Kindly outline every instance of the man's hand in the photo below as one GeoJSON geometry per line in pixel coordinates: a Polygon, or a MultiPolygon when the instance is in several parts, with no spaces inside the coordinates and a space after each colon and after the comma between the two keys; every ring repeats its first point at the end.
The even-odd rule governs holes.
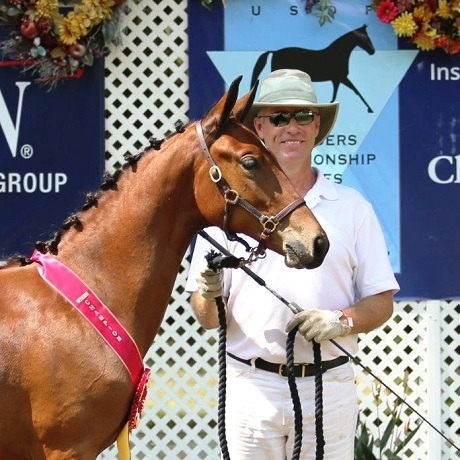
{"type": "Polygon", "coordinates": [[[223,275],[222,270],[213,271],[213,270],[208,268],[206,263],[201,269],[196,280],[198,284],[198,289],[201,295],[205,298],[211,300],[216,298],[222,296],[223,288],[223,275]]]}
{"type": "Polygon", "coordinates": [[[315,340],[315,342],[319,342],[345,336],[351,334],[351,328],[349,325],[342,323],[336,313],[328,310],[310,309],[298,313],[290,320],[286,327],[286,332],[289,332],[297,326],[299,326],[299,332],[305,337],[307,341],[315,340]]]}

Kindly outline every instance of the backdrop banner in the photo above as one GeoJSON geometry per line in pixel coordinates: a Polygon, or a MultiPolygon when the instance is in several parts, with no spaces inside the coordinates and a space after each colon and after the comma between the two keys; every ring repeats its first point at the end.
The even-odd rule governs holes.
{"type": "Polygon", "coordinates": [[[0,259],[16,253],[31,256],[34,242],[48,240],[60,229],[66,217],[74,212],[84,204],[86,194],[97,189],[101,183],[104,167],[104,81],[103,62],[101,58],[82,77],[58,82],[55,88],[41,86],[32,81],[34,77],[23,72],[23,67],[6,61],[0,61],[0,259]]]}
{"type": "Polygon", "coordinates": [[[316,15],[305,13],[305,1],[281,0],[239,0],[222,6],[220,1],[214,1],[211,9],[204,8],[200,2],[189,1],[190,67],[190,118],[200,118],[218,99],[237,76],[242,75],[241,96],[255,83],[277,68],[296,68],[310,73],[320,102],[338,100],[341,106],[333,132],[313,152],[312,161],[330,180],[357,188],[372,204],[383,228],[391,262],[401,287],[397,299],[447,299],[460,297],[460,246],[454,239],[460,227],[460,217],[456,210],[460,187],[460,151],[457,140],[460,129],[460,55],[448,55],[443,51],[422,52],[396,37],[391,26],[382,23],[371,9],[368,0],[334,0],[336,15],[333,21],[321,26],[316,15]]]}

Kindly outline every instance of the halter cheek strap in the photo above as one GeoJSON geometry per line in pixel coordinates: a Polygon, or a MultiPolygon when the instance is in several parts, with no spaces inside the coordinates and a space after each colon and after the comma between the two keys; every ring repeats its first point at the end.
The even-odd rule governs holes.
{"type": "Polygon", "coordinates": [[[259,257],[264,257],[265,253],[266,242],[271,234],[273,233],[281,220],[297,208],[306,204],[304,198],[299,198],[284,208],[274,216],[268,216],[262,213],[246,200],[240,197],[238,193],[230,187],[228,183],[223,177],[220,169],[213,159],[205,140],[202,126],[200,121],[195,124],[197,134],[202,150],[210,165],[209,174],[211,179],[219,188],[225,199],[225,212],[224,216],[223,229],[229,240],[237,240],[245,246],[247,251],[251,251],[251,262],[259,257]],[[262,226],[262,231],[259,237],[259,246],[254,250],[250,248],[247,242],[229,230],[229,221],[235,205],[239,205],[257,219],[262,226]]]}

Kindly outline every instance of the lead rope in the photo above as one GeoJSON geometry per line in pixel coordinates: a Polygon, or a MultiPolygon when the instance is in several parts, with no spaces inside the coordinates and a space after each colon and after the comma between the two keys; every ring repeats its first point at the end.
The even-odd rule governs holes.
{"type": "Polygon", "coordinates": [[[288,383],[291,395],[291,399],[293,404],[294,416],[294,427],[295,433],[292,456],[292,460],[299,460],[301,451],[303,432],[303,418],[301,405],[294,373],[294,350],[295,336],[298,330],[298,326],[288,333],[286,344],[286,363],[288,383]]]}
{"type": "MultiPolygon", "coordinates": [[[[226,426],[225,422],[226,406],[226,333],[227,330],[225,306],[221,296],[214,298],[217,306],[219,323],[218,363],[219,367],[218,404],[218,436],[223,460],[230,460],[226,435],[226,426]]],[[[293,449],[291,460],[299,460],[302,446],[303,424],[302,410],[294,373],[294,346],[295,338],[298,328],[294,328],[288,335],[286,345],[286,363],[288,383],[293,404],[294,414],[294,429],[295,433],[293,449]]],[[[240,260],[233,256],[224,257],[216,252],[212,251],[205,256],[208,263],[209,268],[215,270],[224,268],[238,268],[240,260]]],[[[318,388],[322,391],[322,384],[319,386],[315,384],[315,419],[316,433],[320,432],[322,437],[322,395],[318,396],[316,392],[318,388]],[[319,398],[321,402],[319,416],[319,422],[317,416],[318,412],[316,402],[319,398]]],[[[315,362],[320,381],[322,382],[321,372],[321,355],[319,351],[319,364],[315,362]]],[[[324,437],[323,439],[320,451],[324,452],[324,437]]],[[[323,460],[323,453],[320,457],[316,456],[316,460],[323,460]]],[[[315,383],[317,377],[315,374],[315,383]]]]}
{"type": "Polygon", "coordinates": [[[316,460],[323,460],[324,456],[324,452],[325,442],[323,430],[323,395],[322,368],[321,364],[322,360],[321,355],[321,349],[320,344],[312,340],[315,369],[315,422],[316,444],[316,460]]]}
{"type": "Polygon", "coordinates": [[[226,317],[225,306],[222,297],[220,296],[215,299],[218,308],[219,328],[218,360],[219,370],[218,402],[218,433],[220,446],[223,460],[230,460],[230,458],[226,436],[226,426],[225,422],[226,406],[226,329],[226,317]]]}
{"type": "MultiPolygon", "coordinates": [[[[335,340],[330,340],[331,343],[344,353],[344,355],[348,356],[352,362],[361,367],[364,372],[372,377],[381,384],[403,404],[409,408],[414,413],[424,422],[428,425],[440,436],[459,452],[460,448],[448,437],[424,416],[420,412],[417,408],[410,404],[387,384],[368,367],[361,363],[359,359],[353,355],[335,340]]],[[[247,267],[243,265],[239,267],[258,284],[267,290],[286,306],[294,313],[302,311],[300,307],[293,302],[290,302],[267,285],[264,280],[247,267]]],[[[201,231],[197,233],[209,242],[220,251],[224,254],[237,259],[229,253],[226,248],[225,248],[204,231],[201,231]]]]}

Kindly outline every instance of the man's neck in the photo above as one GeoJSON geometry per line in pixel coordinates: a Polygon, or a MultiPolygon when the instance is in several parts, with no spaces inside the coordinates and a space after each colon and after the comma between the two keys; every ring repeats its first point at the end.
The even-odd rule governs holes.
{"type": "Polygon", "coordinates": [[[307,193],[314,185],[317,179],[317,173],[312,167],[308,167],[301,170],[293,171],[287,171],[286,174],[296,190],[298,194],[303,198],[307,193]]]}

